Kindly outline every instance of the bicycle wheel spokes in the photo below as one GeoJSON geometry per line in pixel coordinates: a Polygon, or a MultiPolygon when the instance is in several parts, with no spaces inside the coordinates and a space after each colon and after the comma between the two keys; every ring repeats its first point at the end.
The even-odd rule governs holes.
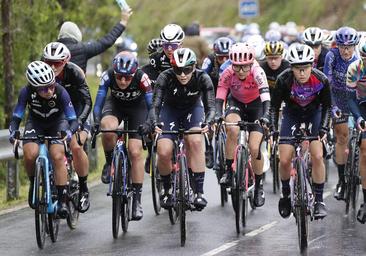
{"type": "Polygon", "coordinates": [[[40,161],[36,161],[36,166],[34,182],[34,187],[35,209],[35,223],[37,246],[42,250],[44,246],[47,228],[48,223],[47,222],[47,208],[45,183],[43,177],[43,169],[40,161]]]}
{"type": "Polygon", "coordinates": [[[160,176],[158,172],[157,165],[157,159],[156,150],[154,149],[152,150],[151,151],[150,161],[151,175],[151,179],[152,197],[154,210],[156,215],[159,215],[161,211],[160,199],[161,187],[160,176]]]}
{"type": "Polygon", "coordinates": [[[122,182],[120,172],[122,169],[122,162],[119,154],[117,157],[116,155],[115,161],[113,164],[112,168],[115,168],[114,171],[113,183],[112,188],[112,229],[113,237],[116,238],[118,237],[119,228],[120,222],[121,211],[122,199],[121,190],[122,182]]]}

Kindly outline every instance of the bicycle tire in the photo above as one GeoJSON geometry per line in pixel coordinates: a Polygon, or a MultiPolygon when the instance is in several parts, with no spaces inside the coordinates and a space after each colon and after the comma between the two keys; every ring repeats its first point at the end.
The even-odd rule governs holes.
{"type": "Polygon", "coordinates": [[[120,153],[116,153],[114,157],[114,161],[111,167],[112,168],[114,168],[113,182],[112,187],[112,232],[114,239],[118,238],[118,235],[119,231],[122,201],[122,190],[121,192],[122,181],[120,175],[120,170],[122,170],[122,164],[121,157],[122,157],[120,153]]]}
{"type": "MultiPolygon", "coordinates": [[[[216,172],[217,177],[218,181],[219,182],[225,171],[225,141],[223,133],[223,132],[224,131],[220,132],[218,139],[218,144],[217,149],[218,149],[217,163],[218,169],[216,172]]],[[[220,199],[221,205],[223,208],[228,199],[228,196],[227,191],[225,186],[219,184],[220,186],[220,199]]]]}
{"type": "Polygon", "coordinates": [[[45,194],[46,194],[45,183],[43,175],[44,170],[41,164],[41,161],[37,161],[36,164],[34,183],[34,195],[35,201],[34,199],[35,207],[35,222],[36,236],[37,244],[40,249],[44,248],[46,233],[48,223],[47,222],[47,204],[45,194]]]}
{"type": "Polygon", "coordinates": [[[243,191],[244,169],[244,165],[243,163],[244,159],[243,150],[241,147],[237,150],[236,161],[236,171],[234,176],[235,182],[234,187],[232,190],[232,198],[233,206],[235,214],[235,219],[236,231],[239,235],[241,231],[243,226],[243,222],[245,225],[245,221],[243,218],[243,213],[246,209],[243,209],[243,203],[244,201],[242,195],[243,191]]]}
{"type": "Polygon", "coordinates": [[[77,181],[70,179],[68,185],[67,206],[69,210],[69,214],[67,218],[67,223],[70,229],[72,230],[76,228],[78,222],[79,216],[78,206],[79,196],[79,191],[77,181]]]}
{"type": "MultiPolygon", "coordinates": [[[[123,189],[121,196],[122,201],[121,212],[121,219],[122,229],[125,234],[128,230],[129,222],[131,220],[132,216],[132,203],[133,193],[131,187],[129,174],[130,166],[129,161],[127,157],[124,157],[122,166],[126,166],[122,169],[122,178],[121,176],[122,182],[122,191],[123,189]]],[[[125,156],[127,156],[127,151],[125,151],[125,156]]]]}
{"type": "Polygon", "coordinates": [[[355,146],[353,135],[350,136],[352,136],[349,142],[348,147],[351,151],[348,155],[345,168],[345,202],[346,206],[345,210],[345,214],[349,214],[349,209],[351,204],[351,200],[353,196],[353,184],[354,162],[354,157],[355,151],[354,144],[355,146]]]}
{"type": "Polygon", "coordinates": [[[273,177],[273,193],[276,194],[280,187],[279,172],[279,166],[278,149],[278,145],[276,144],[274,148],[271,148],[271,166],[273,177]]]}
{"type": "MultiPolygon", "coordinates": [[[[60,221],[58,217],[57,219],[57,213],[55,208],[55,211],[52,213],[48,213],[47,217],[48,221],[48,227],[50,238],[53,243],[57,241],[59,229],[59,223],[60,221]]],[[[54,189],[54,183],[53,179],[50,174],[49,180],[50,186],[50,190],[51,192],[53,187],[54,189]]],[[[52,194],[50,191],[52,203],[56,202],[55,201],[56,195],[55,198],[52,194]]]]}
{"type": "MultiPolygon", "coordinates": [[[[177,222],[179,216],[178,212],[179,210],[176,203],[175,204],[176,200],[173,200],[173,207],[169,208],[168,210],[170,223],[173,225],[177,222]]],[[[179,181],[176,172],[172,172],[171,177],[172,177],[173,193],[173,197],[174,199],[177,195],[177,193],[179,186],[179,181]]]]}
{"type": "Polygon", "coordinates": [[[353,171],[352,180],[352,196],[351,200],[352,204],[352,208],[355,212],[356,208],[356,206],[358,199],[360,187],[359,170],[359,148],[357,144],[357,141],[355,141],[355,150],[353,160],[353,164],[352,173],[353,171]]]}
{"type": "Polygon", "coordinates": [[[185,156],[180,156],[179,159],[179,190],[178,207],[179,211],[180,229],[180,234],[181,246],[182,248],[185,244],[186,238],[186,213],[185,213],[187,206],[187,200],[186,195],[190,196],[189,195],[186,174],[188,172],[186,159],[185,156]]]}
{"type": "Polygon", "coordinates": [[[157,167],[157,159],[156,150],[154,146],[154,144],[152,147],[150,159],[150,165],[151,171],[150,169],[151,177],[151,178],[152,198],[154,210],[156,215],[160,215],[161,210],[160,199],[161,190],[162,188],[160,178],[157,167]]]}
{"type": "Polygon", "coordinates": [[[295,204],[296,220],[298,231],[298,240],[301,254],[307,248],[308,244],[308,227],[307,204],[307,199],[306,184],[305,171],[302,164],[300,160],[296,160],[296,168],[297,172],[296,179],[296,187],[295,185],[296,193],[296,202],[295,204]]]}

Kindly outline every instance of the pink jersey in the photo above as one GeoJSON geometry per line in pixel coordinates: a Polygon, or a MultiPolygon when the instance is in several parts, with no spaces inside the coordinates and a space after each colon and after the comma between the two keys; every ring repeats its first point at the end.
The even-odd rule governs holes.
{"type": "Polygon", "coordinates": [[[240,102],[247,104],[255,100],[260,96],[262,102],[270,100],[269,88],[266,76],[264,71],[256,61],[251,69],[249,74],[245,80],[241,80],[237,77],[232,69],[231,65],[227,68],[224,71],[221,75],[219,80],[216,98],[219,99],[225,100],[230,90],[233,97],[240,102]]]}

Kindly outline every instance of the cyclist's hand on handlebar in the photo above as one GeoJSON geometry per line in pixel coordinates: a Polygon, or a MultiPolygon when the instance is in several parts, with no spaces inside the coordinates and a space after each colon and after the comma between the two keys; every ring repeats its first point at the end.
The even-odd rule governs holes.
{"type": "Polygon", "coordinates": [[[318,133],[319,140],[324,141],[326,141],[328,130],[327,128],[323,127],[319,129],[319,135],[318,133]]]}
{"type": "Polygon", "coordinates": [[[9,141],[12,145],[13,144],[16,142],[15,135],[16,131],[11,131],[9,137],[9,141]]]}
{"type": "Polygon", "coordinates": [[[361,117],[360,116],[357,120],[357,125],[358,129],[362,131],[362,132],[366,131],[366,125],[365,120],[361,117]]]}
{"type": "Polygon", "coordinates": [[[260,118],[259,121],[261,126],[266,129],[269,129],[270,125],[270,121],[268,117],[264,116],[260,118]]]}
{"type": "Polygon", "coordinates": [[[207,123],[203,123],[201,124],[202,132],[203,133],[208,133],[210,131],[210,127],[207,123]]]}
{"type": "Polygon", "coordinates": [[[334,106],[333,105],[332,110],[333,117],[338,118],[340,118],[342,115],[342,113],[338,106],[334,106]]]}
{"type": "Polygon", "coordinates": [[[73,134],[71,130],[66,130],[65,133],[66,133],[64,139],[65,140],[68,142],[70,142],[72,138],[73,134]]]}

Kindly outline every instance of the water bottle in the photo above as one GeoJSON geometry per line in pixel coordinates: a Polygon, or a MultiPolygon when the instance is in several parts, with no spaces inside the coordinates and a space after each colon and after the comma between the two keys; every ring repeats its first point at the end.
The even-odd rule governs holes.
{"type": "Polygon", "coordinates": [[[126,0],[116,0],[117,3],[121,9],[121,10],[125,10],[126,11],[130,9],[129,5],[127,4],[126,0]]]}

